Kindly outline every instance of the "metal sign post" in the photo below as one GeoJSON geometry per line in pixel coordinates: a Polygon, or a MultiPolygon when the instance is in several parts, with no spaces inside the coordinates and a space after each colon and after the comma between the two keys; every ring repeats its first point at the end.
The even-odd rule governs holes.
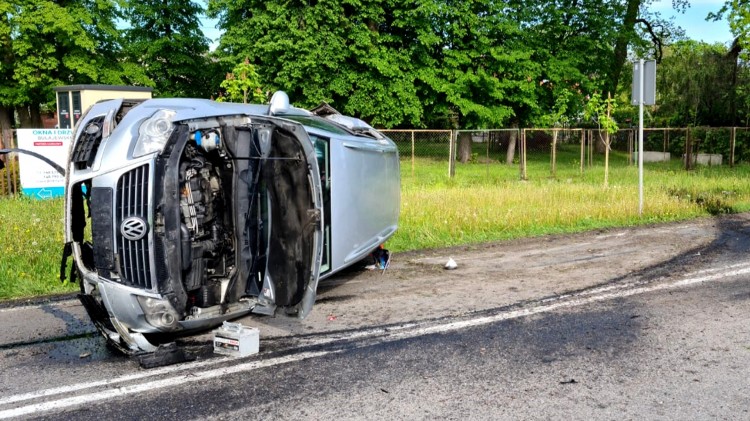
{"type": "Polygon", "coordinates": [[[655,105],[656,79],[656,64],[655,60],[645,61],[641,59],[636,63],[634,63],[631,99],[631,104],[639,104],[639,121],[638,144],[638,162],[639,184],[639,216],[642,216],[644,199],[643,188],[643,105],[655,105]]]}

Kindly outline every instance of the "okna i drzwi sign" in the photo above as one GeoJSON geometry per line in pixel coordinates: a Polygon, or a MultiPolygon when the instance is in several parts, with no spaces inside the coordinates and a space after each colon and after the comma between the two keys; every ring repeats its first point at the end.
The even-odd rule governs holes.
{"type": "MultiPolygon", "coordinates": [[[[19,154],[20,177],[23,193],[34,198],[44,199],[64,195],[64,177],[48,164],[39,159],[23,153],[19,154]]],[[[35,152],[53,161],[63,168],[67,168],[67,156],[73,130],[67,129],[18,129],[17,134],[18,148],[35,152]]]]}

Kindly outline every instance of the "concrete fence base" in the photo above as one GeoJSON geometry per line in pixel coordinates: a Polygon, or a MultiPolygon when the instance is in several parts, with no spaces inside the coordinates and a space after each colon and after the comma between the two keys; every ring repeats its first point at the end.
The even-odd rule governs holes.
{"type": "MultiPolygon", "coordinates": [[[[699,165],[710,165],[708,166],[717,165],[722,165],[722,154],[711,154],[699,153],[692,155],[692,163],[699,165]]],[[[687,162],[687,157],[683,154],[683,163],[687,162]]],[[[644,156],[645,159],[645,153],[644,156]]]]}
{"type": "MultiPolygon", "coordinates": [[[[669,152],[645,151],[643,151],[643,162],[663,162],[671,160],[671,155],[669,152]]],[[[638,160],[638,152],[633,152],[633,158],[636,163],[638,160]]]]}

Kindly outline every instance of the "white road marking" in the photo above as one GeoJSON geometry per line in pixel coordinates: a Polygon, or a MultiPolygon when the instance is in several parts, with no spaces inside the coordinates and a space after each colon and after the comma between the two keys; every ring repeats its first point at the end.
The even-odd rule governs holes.
{"type": "Polygon", "coordinates": [[[0,419],[23,416],[39,412],[65,408],[93,402],[116,398],[131,394],[149,391],[222,376],[293,362],[297,362],[308,359],[332,354],[341,351],[322,351],[318,352],[308,352],[287,356],[249,362],[227,367],[218,368],[196,373],[186,376],[173,377],[144,383],[120,387],[41,403],[8,410],[0,411],[0,419]]]}
{"type": "Polygon", "coordinates": [[[0,405],[5,405],[16,402],[41,398],[65,393],[66,394],[87,389],[112,386],[116,384],[177,372],[175,371],[195,370],[227,361],[227,358],[220,358],[203,361],[185,363],[178,366],[168,366],[140,372],[111,379],[106,379],[98,381],[88,382],[53,388],[27,393],[15,395],[0,399],[0,405]]]}
{"type": "MultiPolygon", "coordinates": [[[[106,380],[76,384],[6,397],[0,400],[0,405],[4,405],[62,394],[69,396],[71,392],[104,387],[113,387],[109,390],[81,394],[77,396],[61,398],[0,411],[0,419],[23,416],[34,413],[70,407],[193,382],[243,372],[340,353],[342,349],[303,352],[286,356],[252,361],[231,366],[209,369],[213,365],[225,363],[230,359],[222,358],[165,367],[106,380]],[[172,375],[165,378],[132,385],[117,385],[160,375],[172,375]],[[190,376],[179,373],[190,369],[190,376]],[[199,372],[198,368],[208,369],[199,372]]],[[[386,328],[380,327],[345,333],[334,333],[321,337],[297,338],[297,346],[319,346],[333,343],[369,339],[376,339],[383,342],[407,339],[433,334],[441,334],[513,319],[620,298],[657,291],[681,288],[686,286],[732,278],[750,273],[750,263],[741,263],[717,269],[702,270],[671,282],[639,287],[634,283],[604,286],[576,294],[566,294],[546,300],[546,304],[503,312],[498,314],[433,325],[415,322],[386,328]]],[[[367,342],[358,346],[370,346],[367,342]]]]}

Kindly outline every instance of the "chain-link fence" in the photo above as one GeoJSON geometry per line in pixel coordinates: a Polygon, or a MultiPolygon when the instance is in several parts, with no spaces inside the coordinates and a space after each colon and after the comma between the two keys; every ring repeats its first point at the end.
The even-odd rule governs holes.
{"type": "MultiPolygon", "coordinates": [[[[458,173],[464,176],[502,177],[515,176],[525,179],[536,177],[569,177],[575,173],[582,174],[589,169],[606,164],[613,167],[632,165],[637,161],[638,130],[633,128],[622,129],[608,136],[603,130],[572,128],[527,128],[523,129],[470,130],[384,130],[398,145],[404,173],[413,176],[427,176],[426,167],[435,168],[451,177],[458,173]]],[[[733,166],[739,163],[750,163],[750,128],[743,127],[725,128],[648,128],[644,129],[644,161],[652,165],[680,165],[689,170],[698,165],[724,165],[733,166]]]]}
{"type": "Polygon", "coordinates": [[[453,132],[449,130],[382,130],[382,132],[396,143],[402,163],[402,167],[410,167],[412,177],[416,175],[415,170],[420,167],[428,166],[437,166],[444,165],[447,173],[452,155],[452,140],[453,132]]]}
{"type": "MultiPolygon", "coordinates": [[[[606,157],[610,166],[632,165],[637,159],[637,128],[622,129],[610,136],[608,153],[605,132],[594,129],[566,128],[527,128],[523,129],[463,130],[381,130],[397,144],[402,163],[403,174],[416,178],[453,177],[457,173],[464,177],[492,179],[551,177],[569,177],[575,174],[583,174],[587,169],[602,165],[606,157]]],[[[750,162],[750,127],[714,128],[696,127],[692,128],[644,128],[644,162],[678,162],[687,170],[699,165],[733,165],[750,162]]],[[[20,191],[18,161],[15,154],[0,156],[6,167],[0,170],[0,196],[14,194],[20,191]]],[[[0,149],[16,147],[15,130],[5,130],[0,137],[0,149]]]]}
{"type": "MultiPolygon", "coordinates": [[[[697,165],[724,165],[733,166],[740,163],[750,163],[750,130],[745,127],[720,127],[716,128],[704,127],[693,127],[689,128],[652,128],[644,129],[644,159],[648,159],[661,156],[665,160],[680,160],[687,170],[693,168],[697,165]]],[[[630,129],[634,134],[637,129],[630,129]]]]}

